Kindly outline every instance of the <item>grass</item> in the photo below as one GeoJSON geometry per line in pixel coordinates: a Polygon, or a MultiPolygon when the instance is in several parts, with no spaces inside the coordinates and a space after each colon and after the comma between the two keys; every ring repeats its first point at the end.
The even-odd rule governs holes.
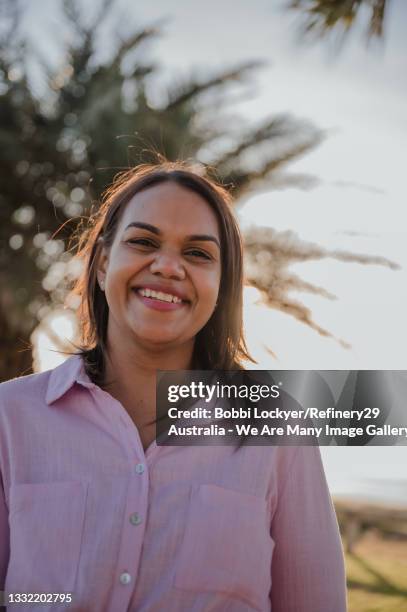
{"type": "Polygon", "coordinates": [[[407,540],[385,539],[381,533],[372,529],[363,534],[354,547],[352,552],[346,554],[346,561],[348,588],[348,596],[349,612],[407,612],[407,540]]]}

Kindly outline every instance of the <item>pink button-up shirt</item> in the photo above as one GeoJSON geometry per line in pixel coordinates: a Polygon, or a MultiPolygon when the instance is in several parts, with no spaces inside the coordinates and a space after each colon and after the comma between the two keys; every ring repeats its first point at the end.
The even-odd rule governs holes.
{"type": "Polygon", "coordinates": [[[144,453],[137,428],[121,404],[88,379],[80,357],[74,356],[52,371],[20,378],[0,385],[0,590],[22,593],[72,593],[72,604],[22,605],[20,610],[73,610],[79,612],[227,612],[265,611],[282,612],[342,612],[346,610],[343,556],[336,518],[326,483],[319,451],[317,447],[244,447],[238,450],[231,446],[183,447],[158,446],[154,441],[144,453]]]}

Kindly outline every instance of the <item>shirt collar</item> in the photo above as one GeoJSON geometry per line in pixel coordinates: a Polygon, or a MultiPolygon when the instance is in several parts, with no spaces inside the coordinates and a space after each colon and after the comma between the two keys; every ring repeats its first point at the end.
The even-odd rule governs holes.
{"type": "Polygon", "coordinates": [[[96,386],[91,381],[85,371],[83,360],[81,355],[73,355],[61,364],[51,371],[50,375],[45,399],[49,405],[55,402],[68,392],[74,385],[76,383],[80,384],[85,387],[90,388],[96,386]]]}

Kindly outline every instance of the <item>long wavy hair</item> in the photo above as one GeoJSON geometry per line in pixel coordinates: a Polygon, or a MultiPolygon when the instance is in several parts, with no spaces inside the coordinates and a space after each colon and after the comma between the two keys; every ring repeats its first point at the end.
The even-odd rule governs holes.
{"type": "Polygon", "coordinates": [[[143,164],[119,174],[103,195],[100,205],[89,217],[85,229],[81,230],[77,245],[77,257],[82,263],[82,271],[73,288],[73,294],[80,297],[78,312],[81,336],[80,349],[88,375],[97,384],[104,383],[107,345],[107,327],[109,310],[105,295],[97,281],[97,270],[102,247],[109,249],[113,242],[120,219],[127,204],[137,193],[159,184],[172,182],[198,194],[210,205],[218,220],[221,246],[221,278],[217,306],[208,321],[196,336],[193,354],[193,369],[212,370],[242,370],[244,360],[255,362],[247,349],[243,329],[243,246],[241,234],[234,214],[231,195],[221,184],[200,174],[185,162],[171,162],[165,161],[157,164],[143,164]]]}

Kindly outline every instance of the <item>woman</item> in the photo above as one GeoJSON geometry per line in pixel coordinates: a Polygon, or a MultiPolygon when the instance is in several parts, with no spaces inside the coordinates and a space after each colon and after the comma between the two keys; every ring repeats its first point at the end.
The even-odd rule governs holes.
{"type": "MultiPolygon", "coordinates": [[[[318,447],[256,447],[243,445],[237,450],[229,446],[196,447],[157,446],[154,436],[156,370],[239,369],[249,357],[242,333],[242,244],[227,191],[180,164],[165,163],[155,167],[143,166],[123,176],[110,190],[82,240],[79,256],[87,262],[76,289],[83,299],[80,311],[84,342],[83,351],[54,370],[4,383],[0,388],[0,586],[8,592],[72,594],[68,609],[101,612],[205,611],[342,612],[346,609],[343,559],[336,519],[326,484],[318,447]]],[[[46,603],[45,610],[56,610],[60,604],[46,603]]]]}

